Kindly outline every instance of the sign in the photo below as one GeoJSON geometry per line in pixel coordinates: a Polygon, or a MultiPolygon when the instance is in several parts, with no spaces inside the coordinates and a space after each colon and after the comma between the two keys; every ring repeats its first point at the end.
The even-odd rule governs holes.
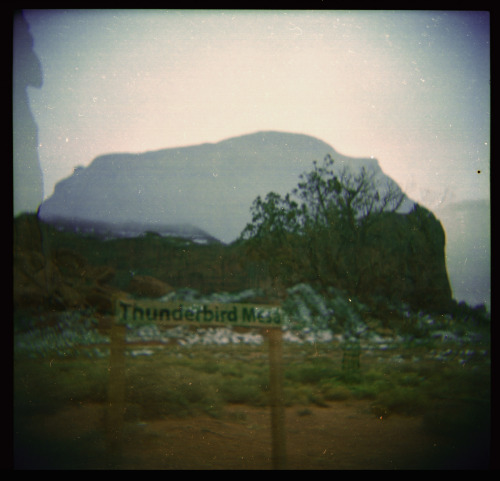
{"type": "Polygon", "coordinates": [[[232,326],[254,328],[264,328],[281,327],[283,320],[283,313],[279,307],[247,304],[236,304],[214,303],[210,304],[198,302],[163,302],[156,300],[132,300],[117,299],[115,309],[117,322],[121,324],[135,325],[148,323],[167,324],[186,324],[198,327],[211,327],[232,326]]]}
{"type": "Polygon", "coordinates": [[[115,315],[111,335],[108,395],[107,447],[110,455],[122,457],[122,449],[125,403],[125,335],[126,327],[144,324],[175,325],[181,324],[202,327],[236,326],[240,327],[268,329],[269,345],[271,423],[272,448],[272,461],[274,469],[286,469],[286,445],[283,379],[282,335],[281,328],[285,316],[279,307],[262,305],[189,302],[162,302],[157,300],[139,299],[116,299],[115,304],[115,315]]]}

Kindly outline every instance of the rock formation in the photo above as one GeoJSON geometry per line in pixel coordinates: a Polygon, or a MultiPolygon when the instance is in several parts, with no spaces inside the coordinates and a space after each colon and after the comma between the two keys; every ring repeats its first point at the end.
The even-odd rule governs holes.
{"type": "MultiPolygon", "coordinates": [[[[40,209],[40,219],[50,223],[70,222],[76,225],[87,225],[91,222],[105,224],[111,232],[120,236],[123,224],[134,224],[144,231],[160,232],[162,226],[191,225],[226,243],[234,241],[251,219],[250,206],[258,195],[264,196],[270,192],[285,194],[295,188],[301,174],[311,169],[313,160],[321,161],[329,153],[334,159],[339,169],[345,166],[356,170],[363,166],[375,173],[381,190],[392,180],[382,172],[376,159],[347,157],[335,152],[332,147],[318,139],[305,135],[276,132],[259,132],[215,143],[168,149],[138,154],[111,154],[98,157],[88,167],[76,169],[72,175],[57,184],[53,195],[44,202],[40,209]]],[[[401,210],[408,212],[414,204],[407,198],[401,210]]]]}
{"type": "Polygon", "coordinates": [[[384,214],[378,220],[368,227],[364,243],[359,254],[364,271],[358,291],[370,296],[380,296],[396,302],[405,302],[415,309],[446,310],[451,303],[451,290],[445,263],[445,234],[441,224],[430,211],[417,205],[414,210],[408,214],[384,214]]]}

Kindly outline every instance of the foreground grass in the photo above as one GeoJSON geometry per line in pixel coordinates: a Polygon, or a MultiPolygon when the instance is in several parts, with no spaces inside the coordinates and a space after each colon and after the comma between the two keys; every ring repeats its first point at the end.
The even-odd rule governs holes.
{"type": "MultiPolygon", "coordinates": [[[[373,415],[382,417],[394,414],[422,416],[427,430],[448,435],[465,435],[472,431],[489,425],[490,407],[490,364],[484,357],[466,363],[424,359],[425,350],[407,350],[399,352],[362,353],[360,370],[350,371],[342,370],[342,351],[338,345],[325,344],[314,346],[284,345],[284,393],[286,405],[304,409],[311,405],[324,406],[337,401],[370,400],[373,415]]],[[[267,406],[269,401],[269,372],[267,346],[224,346],[194,346],[187,348],[171,347],[160,350],[152,356],[127,357],[125,365],[125,388],[126,416],[128,420],[148,420],[171,416],[187,416],[202,413],[217,417],[223,413],[225,405],[239,403],[256,406],[267,406]]],[[[72,405],[106,402],[109,376],[107,359],[46,359],[42,360],[16,359],[14,373],[14,403],[16,420],[35,415],[49,415],[72,405]]]]}

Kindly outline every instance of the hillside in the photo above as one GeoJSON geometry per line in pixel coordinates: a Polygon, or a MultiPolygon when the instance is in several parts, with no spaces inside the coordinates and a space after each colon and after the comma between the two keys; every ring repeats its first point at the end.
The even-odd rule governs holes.
{"type": "Polygon", "coordinates": [[[232,292],[246,288],[250,285],[258,287],[270,284],[262,270],[251,264],[243,265],[241,249],[236,245],[226,246],[217,241],[200,243],[196,240],[172,236],[163,237],[153,232],[136,237],[104,239],[100,236],[61,230],[38,220],[35,215],[21,215],[14,220],[14,305],[20,311],[36,307],[38,310],[94,307],[108,312],[112,296],[120,292],[151,297],[156,297],[175,288],[190,288],[205,292],[228,291],[232,292]]]}
{"type": "MultiPolygon", "coordinates": [[[[98,236],[59,230],[41,221],[33,214],[16,217],[14,224],[14,305],[22,310],[35,306],[39,309],[60,309],[92,307],[109,312],[112,297],[120,292],[143,297],[160,297],[171,291],[182,289],[192,289],[204,294],[223,292],[233,293],[250,289],[261,289],[265,301],[286,299],[286,289],[300,282],[316,284],[313,279],[288,278],[272,279],[265,262],[250,258],[244,241],[227,245],[217,242],[200,243],[195,240],[171,236],[164,237],[152,232],[136,237],[104,239],[98,236]]],[[[358,259],[368,267],[358,294],[365,301],[373,300],[378,307],[386,303],[408,303],[415,309],[443,310],[451,306],[450,289],[444,263],[444,237],[441,226],[432,215],[422,209],[414,214],[385,216],[372,227],[375,244],[367,244],[358,259]],[[418,249],[419,255],[414,256],[413,249],[418,249]]],[[[346,289],[340,278],[333,288],[346,289]]]]}

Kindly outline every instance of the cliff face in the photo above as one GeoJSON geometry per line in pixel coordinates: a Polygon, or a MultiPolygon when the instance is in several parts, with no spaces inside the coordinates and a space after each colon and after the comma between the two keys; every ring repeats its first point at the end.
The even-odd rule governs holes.
{"type": "Polygon", "coordinates": [[[446,309],[451,304],[451,289],[445,262],[445,235],[442,225],[431,212],[417,205],[414,210],[407,214],[384,214],[367,228],[364,244],[359,254],[362,260],[363,274],[361,278],[359,289],[361,293],[406,302],[414,308],[436,310],[446,309]]]}

